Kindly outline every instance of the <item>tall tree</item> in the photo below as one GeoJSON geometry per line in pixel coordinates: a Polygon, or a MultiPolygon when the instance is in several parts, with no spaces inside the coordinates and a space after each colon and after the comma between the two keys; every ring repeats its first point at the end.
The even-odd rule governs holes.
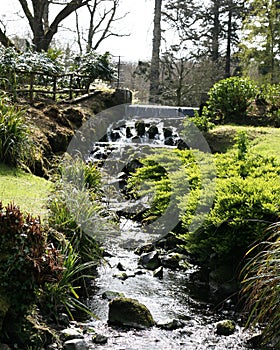
{"type": "MultiPolygon", "coordinates": [[[[32,33],[33,39],[32,39],[35,51],[47,51],[54,36],[57,32],[58,28],[62,21],[66,18],[71,14],[80,8],[88,4],[90,0],[71,0],[67,1],[53,0],[32,0],[30,5],[27,0],[18,0],[27,19],[32,33]],[[62,4],[63,8],[57,13],[53,21],[49,25],[49,8],[51,4],[62,4]]],[[[0,41],[4,46],[11,45],[11,40],[7,38],[7,37],[4,31],[0,29],[0,41]]]]}
{"type": "Polygon", "coordinates": [[[241,44],[241,55],[243,73],[261,81],[266,81],[272,83],[280,82],[279,56],[280,46],[280,28],[279,24],[280,16],[280,4],[279,0],[252,0],[248,3],[249,7],[249,14],[244,22],[244,37],[241,44]]]}
{"type": "Polygon", "coordinates": [[[149,102],[154,103],[159,103],[159,79],[160,71],[159,73],[160,63],[160,56],[161,34],[161,16],[162,0],[155,0],[154,17],[153,41],[152,54],[151,66],[150,75],[150,89],[149,102]]]}
{"type": "Polygon", "coordinates": [[[232,58],[235,53],[239,50],[240,36],[243,21],[246,16],[246,5],[245,7],[246,1],[244,0],[225,0],[223,6],[223,12],[225,17],[223,27],[224,36],[226,41],[225,66],[225,77],[229,77],[232,73],[232,58]]]}

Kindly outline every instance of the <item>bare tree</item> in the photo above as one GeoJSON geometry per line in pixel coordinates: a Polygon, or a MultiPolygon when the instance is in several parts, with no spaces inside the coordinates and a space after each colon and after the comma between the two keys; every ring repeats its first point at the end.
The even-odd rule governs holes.
{"type": "Polygon", "coordinates": [[[86,52],[90,52],[92,50],[97,50],[101,43],[106,39],[111,36],[120,37],[127,36],[127,34],[123,34],[116,32],[112,29],[114,22],[119,21],[127,15],[126,12],[122,17],[117,17],[117,10],[119,6],[120,0],[91,0],[87,5],[88,14],[88,18],[87,27],[81,26],[79,20],[79,18],[76,14],[76,28],[78,45],[82,53],[84,45],[86,48],[86,52]]]}
{"type": "MultiPolygon", "coordinates": [[[[33,44],[36,51],[47,51],[54,36],[57,32],[59,26],[63,20],[80,8],[88,4],[90,0],[72,0],[66,1],[60,0],[31,0],[31,4],[28,3],[27,0],[18,0],[23,10],[24,14],[27,19],[32,33],[33,39],[33,44]],[[61,4],[63,7],[57,14],[54,19],[50,24],[49,21],[49,8],[51,4],[61,4]]],[[[0,30],[0,42],[5,46],[11,46],[12,42],[7,36],[3,30],[0,30]]]]}

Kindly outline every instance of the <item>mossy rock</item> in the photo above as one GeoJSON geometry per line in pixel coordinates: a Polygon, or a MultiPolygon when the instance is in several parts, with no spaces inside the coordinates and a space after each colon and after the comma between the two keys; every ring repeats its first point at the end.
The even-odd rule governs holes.
{"type": "Polygon", "coordinates": [[[218,335],[222,335],[227,336],[233,334],[235,330],[236,326],[234,321],[230,320],[225,320],[218,322],[216,328],[216,332],[218,335]]]}
{"type": "Polygon", "coordinates": [[[109,311],[108,324],[111,325],[143,329],[149,328],[155,325],[155,322],[150,312],[145,305],[141,304],[137,300],[129,298],[116,298],[109,303],[109,311]]]}

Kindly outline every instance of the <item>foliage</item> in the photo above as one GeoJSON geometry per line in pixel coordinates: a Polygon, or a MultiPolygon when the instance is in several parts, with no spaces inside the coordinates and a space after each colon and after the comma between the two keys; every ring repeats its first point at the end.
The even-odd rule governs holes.
{"type": "Polygon", "coordinates": [[[2,81],[1,82],[1,89],[7,90],[14,91],[18,84],[23,84],[27,82],[23,81],[21,76],[21,79],[17,71],[24,71],[25,73],[38,72],[46,74],[59,74],[62,70],[62,65],[59,59],[54,54],[50,53],[50,54],[43,52],[40,53],[31,51],[29,50],[22,53],[17,52],[14,48],[3,48],[3,46],[0,50],[0,73],[2,81]]]}
{"type": "Polygon", "coordinates": [[[84,163],[81,159],[68,159],[61,167],[61,173],[60,177],[57,181],[53,193],[50,198],[49,205],[49,216],[48,220],[51,227],[58,231],[63,233],[70,242],[75,252],[79,254],[83,262],[94,261],[98,260],[100,256],[100,249],[96,241],[95,236],[99,231],[102,231],[102,224],[106,221],[102,216],[102,207],[93,200],[97,198],[101,179],[99,170],[93,165],[84,163]]]}
{"type": "MultiPolygon", "coordinates": [[[[0,87],[4,90],[11,92],[15,94],[15,90],[20,86],[24,86],[30,82],[33,78],[33,85],[46,86],[53,85],[53,77],[61,74],[68,69],[70,73],[74,73],[73,82],[77,88],[89,89],[91,83],[98,79],[111,82],[115,76],[115,69],[110,56],[108,52],[102,55],[92,51],[82,56],[78,56],[73,60],[69,67],[63,67],[61,51],[52,49],[47,52],[35,52],[30,50],[20,53],[12,48],[0,48],[0,70],[1,80],[0,87]],[[33,76],[32,73],[38,73],[33,76]]],[[[64,77],[57,79],[56,84],[61,88],[69,87],[69,79],[64,77]]]]}
{"type": "Polygon", "coordinates": [[[64,238],[62,239],[57,237],[58,241],[60,241],[61,249],[61,253],[64,257],[63,264],[63,269],[59,280],[46,283],[42,288],[38,290],[37,297],[42,312],[49,318],[57,318],[62,307],[64,308],[72,319],[74,320],[73,313],[79,311],[83,312],[91,316],[94,316],[87,306],[80,300],[79,291],[84,284],[86,278],[93,278],[89,271],[96,267],[96,261],[90,261],[82,264],[79,254],[75,253],[70,243],[64,238]]]}
{"type": "MultiPolygon", "coordinates": [[[[203,216],[203,211],[198,210],[198,207],[208,206],[212,191],[208,186],[208,180],[212,179],[214,170],[208,160],[201,154],[187,150],[183,151],[175,150],[172,151],[164,149],[157,149],[157,153],[141,160],[143,166],[137,169],[128,180],[128,189],[132,195],[136,196],[136,198],[143,197],[148,197],[150,206],[143,216],[143,222],[149,222],[164,214],[168,206],[171,204],[171,208],[174,212],[174,220],[176,221],[176,216],[175,212],[184,210],[189,220],[189,225],[193,220],[196,213],[195,221],[199,222],[203,216]],[[202,176],[204,183],[204,187],[202,190],[202,176]]],[[[175,222],[175,226],[178,222],[175,222]]]]}
{"type": "Polygon", "coordinates": [[[279,59],[278,55],[279,47],[280,32],[278,24],[280,9],[277,1],[261,0],[250,0],[248,3],[248,13],[243,22],[243,38],[241,43],[239,56],[243,75],[248,76],[262,83],[275,83],[279,82],[279,59]]]}
{"type": "Polygon", "coordinates": [[[279,128],[280,124],[280,84],[271,84],[267,83],[262,85],[260,99],[266,110],[266,114],[268,119],[270,123],[271,124],[279,128]]]}
{"type": "Polygon", "coordinates": [[[9,165],[22,165],[24,164],[29,165],[32,163],[33,153],[32,144],[28,135],[28,128],[25,121],[23,114],[23,110],[15,106],[13,106],[7,96],[2,94],[0,97],[0,162],[3,162],[9,165]]]}
{"type": "MultiPolygon", "coordinates": [[[[279,198],[278,194],[280,189],[279,177],[280,171],[280,165],[275,158],[269,157],[263,157],[259,155],[250,153],[246,155],[243,152],[240,160],[240,150],[233,153],[224,155],[216,155],[216,162],[217,176],[215,198],[212,208],[202,226],[193,232],[189,232],[184,235],[186,242],[186,249],[190,252],[196,255],[201,262],[216,264],[223,262],[229,262],[238,264],[248,246],[257,239],[262,231],[268,224],[276,221],[279,217],[279,198]]],[[[183,227],[188,227],[185,217],[183,217],[183,227]]]]}
{"type": "Polygon", "coordinates": [[[224,79],[214,84],[214,86],[208,91],[209,98],[203,110],[203,116],[209,117],[214,122],[223,123],[234,122],[238,124],[246,123],[246,119],[248,108],[257,95],[259,90],[255,82],[246,78],[233,77],[224,79]]]}
{"type": "Polygon", "coordinates": [[[207,132],[213,128],[215,124],[211,122],[209,116],[208,117],[205,113],[200,115],[197,111],[194,111],[194,116],[188,118],[188,121],[192,122],[199,130],[203,132],[207,132]]]}
{"type": "Polygon", "coordinates": [[[280,204],[279,196],[280,186],[279,180],[280,170],[280,163],[274,158],[253,153],[249,146],[246,134],[242,132],[237,137],[237,143],[234,149],[226,154],[218,154],[214,156],[216,168],[216,175],[209,159],[210,155],[202,155],[192,150],[188,151],[160,151],[141,160],[143,166],[137,169],[128,182],[128,188],[137,198],[149,196],[150,206],[143,216],[143,221],[148,223],[164,215],[171,201],[174,206],[174,214],[179,209],[181,223],[174,229],[176,234],[185,240],[184,248],[196,258],[199,262],[213,268],[227,262],[236,266],[240,261],[248,246],[258,238],[261,231],[270,223],[277,221],[280,214],[279,210],[280,204]]]}
{"type": "Polygon", "coordinates": [[[88,89],[91,83],[92,83],[97,79],[110,82],[114,79],[116,72],[111,60],[111,56],[109,52],[107,52],[103,55],[99,54],[94,51],[91,51],[83,55],[75,57],[75,58],[69,70],[83,76],[85,76],[88,78],[82,78],[79,80],[77,80],[77,84],[81,87],[85,87],[88,89]]]}
{"type": "Polygon", "coordinates": [[[235,137],[236,144],[238,151],[237,157],[240,161],[241,160],[245,159],[246,155],[247,155],[249,143],[247,133],[243,130],[237,133],[235,137]]]}
{"type": "Polygon", "coordinates": [[[60,279],[62,270],[63,260],[59,252],[54,246],[47,243],[47,233],[40,224],[39,218],[34,218],[28,215],[25,217],[17,206],[10,204],[4,208],[0,201],[0,238],[1,242],[0,256],[1,262],[0,266],[1,278],[0,284],[1,290],[5,291],[14,310],[20,314],[24,313],[31,303],[34,302],[36,289],[42,286],[46,283],[56,281],[60,279]]]}
{"type": "Polygon", "coordinates": [[[272,342],[276,348],[279,348],[280,342],[280,335],[279,326],[280,316],[279,312],[280,286],[280,263],[280,239],[279,234],[280,226],[279,222],[270,226],[266,231],[264,237],[255,244],[247,253],[247,257],[250,257],[242,272],[243,284],[241,292],[245,300],[246,310],[248,313],[247,327],[254,326],[260,324],[264,325],[262,337],[262,341],[266,343],[272,342]]]}

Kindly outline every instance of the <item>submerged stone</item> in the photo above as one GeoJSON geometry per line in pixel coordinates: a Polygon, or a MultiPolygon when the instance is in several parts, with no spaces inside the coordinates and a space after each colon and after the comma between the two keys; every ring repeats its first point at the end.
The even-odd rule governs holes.
{"type": "Polygon", "coordinates": [[[108,340],[108,337],[105,336],[100,334],[97,334],[93,336],[92,339],[93,343],[98,344],[106,344],[108,340]]]}
{"type": "Polygon", "coordinates": [[[155,247],[153,243],[147,243],[143,244],[136,248],[134,252],[135,254],[140,255],[144,253],[148,253],[156,249],[155,248],[155,247]]]}
{"type": "Polygon", "coordinates": [[[145,122],[143,121],[137,121],[135,124],[135,129],[137,133],[138,137],[139,135],[140,137],[145,135],[145,122]]]}
{"type": "Polygon", "coordinates": [[[150,312],[146,306],[138,301],[134,299],[128,298],[116,298],[109,303],[109,309],[108,324],[111,325],[128,327],[135,328],[143,329],[151,327],[155,325],[155,322],[150,312]]]}
{"type": "Polygon", "coordinates": [[[157,251],[151,251],[153,252],[142,254],[140,257],[139,261],[139,265],[141,265],[145,268],[151,270],[155,270],[159,267],[161,266],[161,261],[159,257],[159,255],[157,251]]]}
{"type": "Polygon", "coordinates": [[[89,349],[89,345],[87,344],[85,340],[79,339],[72,339],[74,340],[69,340],[64,343],[63,345],[63,349],[66,350],[85,350],[89,349]]]}
{"type": "Polygon", "coordinates": [[[157,126],[153,125],[151,125],[147,132],[150,139],[154,139],[155,137],[155,136],[159,134],[159,130],[158,130],[157,126]]]}
{"type": "Polygon", "coordinates": [[[123,297],[124,297],[124,294],[120,292],[114,291],[105,291],[104,293],[103,291],[102,298],[105,299],[106,299],[110,301],[116,298],[123,297]]]}
{"type": "Polygon", "coordinates": [[[175,330],[181,328],[183,328],[185,325],[186,324],[182,321],[178,319],[172,319],[174,320],[169,320],[165,322],[161,323],[158,323],[157,326],[162,329],[169,330],[175,330]]]}

